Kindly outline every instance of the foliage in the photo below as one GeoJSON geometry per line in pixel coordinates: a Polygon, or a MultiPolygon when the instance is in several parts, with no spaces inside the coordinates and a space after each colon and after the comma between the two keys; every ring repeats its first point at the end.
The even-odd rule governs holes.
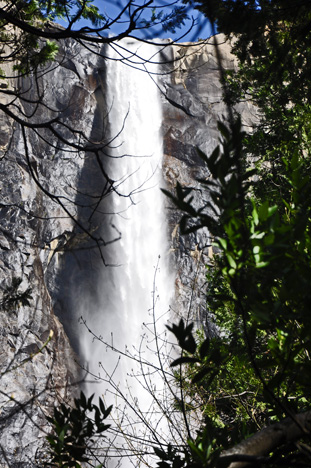
{"type": "Polygon", "coordinates": [[[173,6],[175,2],[168,4],[164,8],[157,6],[151,7],[152,0],[139,5],[131,0],[124,5],[120,2],[116,2],[120,10],[113,19],[105,12],[108,6],[103,5],[100,10],[92,0],[73,0],[67,1],[59,0],[51,2],[50,0],[21,0],[17,2],[4,2],[0,10],[0,37],[1,41],[0,62],[13,64],[13,68],[21,74],[27,74],[36,71],[38,67],[54,60],[59,49],[58,40],[67,38],[92,43],[110,43],[139,31],[159,27],[165,32],[176,33],[176,29],[181,28],[189,18],[186,6],[173,6]],[[122,24],[123,31],[114,37],[109,37],[108,33],[115,27],[120,27],[122,24]],[[61,29],[51,22],[63,19],[67,24],[66,28],[61,29]],[[79,26],[79,20],[87,21],[87,26],[79,26]]]}
{"type": "MultiPolygon", "coordinates": [[[[99,404],[95,405],[93,401],[94,394],[87,399],[82,391],[80,397],[74,400],[75,406],[71,408],[62,403],[59,408],[55,407],[53,417],[47,417],[48,421],[52,424],[53,432],[47,437],[53,457],[52,462],[57,466],[63,468],[81,468],[83,462],[87,462],[92,456],[92,451],[91,444],[94,444],[94,440],[99,434],[102,438],[104,433],[111,426],[105,422],[111,412],[112,406],[107,408],[99,396],[99,404]]],[[[98,465],[99,468],[103,465],[98,465]]]]}
{"type": "Polygon", "coordinates": [[[139,21],[139,28],[145,29],[150,28],[155,25],[161,24],[163,32],[169,32],[175,34],[177,29],[178,29],[185,25],[185,20],[189,19],[186,7],[180,6],[174,6],[171,11],[166,12],[166,11],[162,9],[158,10],[155,6],[152,9],[151,15],[148,16],[148,19],[144,18],[139,21]]]}
{"type": "Polygon", "coordinates": [[[89,0],[85,1],[75,0],[68,2],[59,1],[53,2],[42,0],[33,0],[27,1],[23,0],[18,2],[4,2],[0,16],[1,20],[0,26],[1,52],[3,62],[14,62],[14,69],[18,71],[22,74],[28,74],[56,57],[58,47],[55,41],[45,40],[43,32],[48,28],[49,22],[59,18],[65,18],[71,22],[75,22],[81,17],[87,19],[94,25],[98,25],[104,18],[97,9],[89,0]],[[40,34],[41,29],[42,37],[40,34]]]}
{"type": "MultiPolygon", "coordinates": [[[[214,265],[208,273],[209,287],[207,294],[207,306],[214,315],[217,323],[220,337],[211,339],[212,346],[227,349],[227,358],[221,365],[215,364],[216,374],[209,382],[203,374],[200,382],[204,388],[205,407],[214,420],[211,435],[215,429],[215,422],[232,425],[226,444],[234,445],[266,424],[310,409],[308,383],[310,376],[310,320],[308,311],[310,303],[309,283],[310,273],[310,85],[310,11],[307,2],[267,1],[216,1],[195,2],[210,19],[217,22],[218,30],[235,40],[233,50],[239,61],[239,70],[227,72],[225,79],[225,99],[232,111],[232,105],[244,100],[252,100],[260,111],[260,120],[251,134],[246,135],[239,128],[239,121],[231,119],[229,129],[220,124],[223,142],[209,157],[200,153],[212,177],[202,182],[210,195],[210,202],[196,211],[191,205],[191,191],[177,187],[176,196],[166,193],[184,213],[181,222],[181,228],[185,234],[207,226],[215,239],[214,265]],[[229,404],[221,405],[223,395],[229,404]],[[209,405],[212,398],[214,406],[209,405]]],[[[281,450],[269,462],[269,466],[279,463],[296,463],[292,457],[301,456],[299,463],[310,463],[308,455],[298,455],[292,447],[289,455],[281,450]]],[[[196,355],[189,354],[186,374],[199,375],[207,364],[196,355]],[[197,364],[191,364],[191,359],[197,359],[197,364]]],[[[203,393],[199,388],[191,392],[203,393]]]]}
{"type": "MultiPolygon", "coordinates": [[[[218,31],[232,39],[233,51],[238,60],[239,68],[226,73],[226,88],[225,99],[230,106],[242,101],[251,101],[258,106],[261,117],[251,133],[246,137],[244,143],[249,153],[259,158],[258,168],[262,174],[262,184],[256,188],[266,195],[269,191],[269,198],[277,199],[287,197],[288,187],[283,177],[283,164],[282,160],[284,151],[298,152],[307,172],[309,167],[308,159],[309,153],[308,143],[310,136],[310,105],[311,49],[310,45],[311,29],[309,2],[297,0],[293,1],[285,0],[271,1],[267,0],[251,1],[219,0],[198,0],[195,5],[216,22],[218,31]]],[[[256,196],[262,196],[259,191],[256,196]]]]}
{"type": "MultiPolygon", "coordinates": [[[[207,225],[215,239],[215,249],[214,264],[209,274],[212,281],[212,290],[208,292],[207,304],[215,315],[219,332],[218,336],[204,341],[199,348],[194,345],[191,326],[181,323],[170,328],[186,354],[175,360],[173,366],[184,364],[188,366],[187,375],[192,377],[192,393],[200,392],[200,385],[205,389],[205,411],[209,423],[203,423],[203,431],[208,427],[210,439],[214,439],[216,451],[237,443],[269,422],[281,420],[287,416],[310,410],[310,338],[311,334],[309,310],[311,297],[308,283],[311,276],[310,225],[311,218],[310,179],[304,174],[305,168],[303,158],[285,147],[282,160],[283,174],[290,189],[286,199],[279,199],[277,205],[252,195],[255,186],[261,184],[261,178],[253,179],[254,171],[242,166],[244,136],[238,119],[229,129],[219,123],[222,136],[222,149],[218,146],[209,158],[200,152],[212,177],[201,181],[210,195],[210,201],[196,211],[192,205],[191,191],[177,187],[177,197],[167,194],[184,214],[181,223],[184,234],[207,225]],[[215,215],[219,222],[215,226],[215,215]]],[[[285,461],[288,455],[279,449],[276,462],[285,461]]],[[[202,462],[201,466],[216,466],[212,460],[202,462]]],[[[194,444],[198,449],[198,443],[189,440],[189,448],[194,444]]]]}
{"type": "Polygon", "coordinates": [[[22,278],[13,277],[11,284],[4,289],[0,303],[0,310],[10,311],[14,311],[19,305],[26,306],[30,306],[30,302],[32,298],[31,294],[33,289],[28,288],[24,291],[19,290],[22,283],[22,278]]]}

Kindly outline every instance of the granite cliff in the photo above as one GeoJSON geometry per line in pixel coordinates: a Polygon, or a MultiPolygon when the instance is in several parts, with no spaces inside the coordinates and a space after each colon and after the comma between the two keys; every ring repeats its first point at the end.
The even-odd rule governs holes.
{"type": "MultiPolygon", "coordinates": [[[[197,179],[208,177],[204,164],[198,154],[197,146],[208,156],[219,142],[219,133],[217,127],[217,121],[226,121],[227,109],[223,101],[222,89],[214,42],[212,37],[208,44],[202,45],[190,43],[168,49],[174,64],[173,71],[163,79],[162,89],[166,92],[162,93],[163,109],[164,171],[164,177],[172,193],[178,181],[183,187],[193,187],[198,190],[193,192],[194,202],[197,207],[202,206],[202,199],[207,195],[202,192],[197,179]]],[[[183,315],[187,314],[189,318],[211,331],[211,324],[206,313],[204,294],[206,288],[205,265],[208,264],[213,253],[208,232],[199,232],[185,236],[180,236],[178,225],[180,214],[172,208],[168,212],[172,249],[175,254],[175,264],[177,268],[176,283],[176,310],[183,315]]],[[[221,34],[217,38],[223,69],[227,70],[236,67],[235,57],[231,53],[231,46],[221,34]]],[[[255,107],[250,103],[242,103],[236,109],[240,114],[244,125],[249,130],[258,118],[255,107]]]]}
{"type": "MultiPolygon", "coordinates": [[[[109,202],[109,189],[105,175],[109,167],[102,153],[99,160],[94,152],[69,151],[65,144],[50,130],[34,131],[24,128],[2,113],[0,122],[1,184],[0,278],[3,298],[12,285],[13,278],[21,278],[20,293],[31,288],[32,298],[29,305],[17,302],[1,311],[0,444],[2,459],[0,466],[13,468],[42,466],[45,457],[44,438],[48,429],[45,417],[57,401],[70,400],[82,376],[79,365],[78,318],[71,293],[73,285],[86,284],[92,290],[99,266],[103,263],[97,246],[104,240],[96,235],[106,220],[99,212],[97,202],[104,196],[105,207],[109,202]]],[[[208,176],[196,151],[197,145],[208,154],[218,142],[217,120],[227,113],[223,102],[215,51],[211,40],[208,45],[187,44],[163,47],[161,54],[162,72],[158,82],[163,108],[164,175],[168,188],[172,190],[178,180],[184,187],[197,186],[196,178],[208,176]]],[[[12,87],[18,87],[20,95],[18,102],[11,102],[9,95],[0,95],[1,102],[14,108],[19,116],[27,115],[32,123],[60,116],[66,127],[65,137],[76,144],[80,137],[89,142],[104,142],[108,125],[107,116],[105,73],[105,61],[98,48],[92,52],[71,40],[62,42],[57,61],[51,65],[35,80],[30,77],[8,83],[12,87]],[[73,135],[71,128],[78,130],[73,135]]],[[[206,321],[204,302],[204,266],[212,252],[208,232],[183,238],[179,235],[178,214],[168,206],[172,262],[176,269],[176,315],[182,315],[190,311],[191,318],[202,322],[206,321]]],[[[220,44],[224,68],[232,68],[235,64],[228,44],[220,44]]],[[[248,125],[254,121],[254,109],[246,104],[240,109],[244,123],[248,125]]]]}

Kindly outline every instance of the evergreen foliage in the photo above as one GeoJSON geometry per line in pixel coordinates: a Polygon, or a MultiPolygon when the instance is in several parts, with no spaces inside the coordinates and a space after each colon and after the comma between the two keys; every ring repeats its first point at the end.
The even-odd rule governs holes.
{"type": "MultiPolygon", "coordinates": [[[[163,7],[155,6],[153,0],[146,1],[140,4],[131,0],[127,2],[116,2],[119,9],[114,18],[104,11],[109,11],[109,2],[104,2],[100,10],[92,0],[72,0],[68,1],[58,0],[21,0],[17,1],[3,1],[0,10],[0,63],[8,63],[13,64],[13,68],[22,74],[28,74],[37,70],[37,68],[55,59],[59,47],[57,42],[61,39],[71,38],[79,42],[103,44],[113,42],[128,36],[135,37],[136,32],[145,31],[147,35],[152,28],[159,27],[165,32],[175,33],[189,19],[186,6],[174,6],[175,2],[169,3],[163,7]],[[114,36],[110,34],[115,27],[119,28],[122,24],[122,31],[114,36]],[[65,21],[67,27],[61,27],[53,22],[61,20],[65,21]],[[78,24],[82,19],[87,21],[87,26],[78,24]]],[[[2,70],[2,79],[5,74],[2,70]]]]}
{"type": "MultiPolygon", "coordinates": [[[[209,157],[199,152],[212,177],[201,181],[211,199],[199,209],[193,209],[190,190],[177,187],[176,196],[166,193],[184,213],[180,224],[184,234],[207,226],[214,238],[214,260],[208,272],[207,308],[214,314],[219,334],[210,339],[209,352],[205,355],[185,349],[186,356],[172,363],[185,365],[187,376],[192,378],[192,386],[188,391],[202,395],[204,420],[196,441],[190,440],[183,466],[310,466],[309,428],[310,408],[310,276],[311,255],[310,248],[310,134],[309,127],[310,89],[310,15],[309,2],[265,1],[201,1],[196,3],[217,25],[219,31],[234,39],[233,51],[239,60],[239,70],[223,74],[225,95],[229,110],[229,125],[219,124],[221,143],[209,157]],[[262,115],[252,134],[244,134],[239,118],[233,114],[233,105],[248,98],[257,105],[262,115]],[[286,429],[290,423],[296,429],[291,433],[286,429]],[[208,434],[209,445],[204,441],[203,434],[208,434]]],[[[182,327],[172,330],[182,346],[182,327]]]]}
{"type": "MultiPolygon", "coordinates": [[[[53,416],[47,418],[52,425],[55,432],[47,437],[53,456],[51,461],[56,466],[64,468],[82,468],[82,464],[94,458],[94,454],[92,450],[96,442],[96,439],[100,434],[102,438],[104,433],[111,426],[105,422],[111,412],[112,406],[106,408],[102,399],[99,397],[99,405],[93,403],[94,394],[87,399],[82,391],[79,398],[74,399],[74,407],[70,408],[63,403],[59,408],[55,408],[53,416]]],[[[96,468],[101,468],[103,464],[99,464],[96,468]]]]}
{"type": "Polygon", "coordinates": [[[297,152],[302,158],[308,171],[308,165],[310,130],[310,123],[311,31],[311,19],[310,2],[302,0],[290,1],[285,0],[269,1],[202,0],[195,3],[200,10],[215,20],[218,30],[233,40],[233,51],[239,62],[238,71],[229,71],[226,75],[226,93],[225,98],[230,107],[241,101],[251,101],[257,105],[261,113],[261,121],[247,137],[245,145],[250,154],[260,159],[259,165],[262,176],[262,183],[259,188],[270,197],[275,197],[276,201],[288,194],[288,187],[283,176],[283,151],[297,152]],[[263,164],[264,159],[267,163],[263,164]]]}
{"type": "MultiPolygon", "coordinates": [[[[267,425],[290,417],[294,422],[297,414],[310,411],[310,318],[309,314],[310,298],[309,284],[311,259],[310,244],[310,178],[302,175],[301,160],[291,153],[284,154],[284,174],[291,189],[288,195],[291,201],[281,199],[277,205],[267,199],[260,199],[251,194],[253,186],[261,183],[261,179],[252,179],[253,170],[242,169],[238,161],[243,159],[243,133],[238,119],[230,130],[221,123],[222,141],[222,150],[218,147],[209,158],[201,154],[213,178],[202,181],[212,200],[194,214],[191,202],[182,198],[182,204],[185,214],[181,223],[185,233],[207,226],[215,238],[215,252],[213,265],[209,271],[210,287],[207,292],[207,305],[215,317],[219,333],[194,350],[184,345],[192,336],[182,324],[171,328],[186,355],[174,361],[173,366],[183,364],[187,366],[186,375],[191,377],[192,385],[188,391],[202,395],[203,414],[206,418],[196,441],[189,440],[190,462],[185,458],[185,466],[228,466],[233,459],[228,456],[225,461],[221,453],[267,425]],[[208,435],[213,450],[206,444],[209,454],[201,452],[202,438],[201,432],[208,435]],[[214,230],[214,222],[209,224],[210,212],[218,215],[219,224],[214,230]],[[198,450],[193,453],[193,443],[198,450]]],[[[307,453],[291,441],[291,446],[279,444],[266,460],[264,466],[276,466],[289,463],[293,466],[306,466],[310,461],[307,453]]],[[[251,454],[265,457],[270,455],[258,445],[251,454]]],[[[180,198],[171,197],[179,208],[180,198]]],[[[242,458],[249,454],[241,451],[242,458]]],[[[236,453],[233,460],[238,460],[236,453]]]]}

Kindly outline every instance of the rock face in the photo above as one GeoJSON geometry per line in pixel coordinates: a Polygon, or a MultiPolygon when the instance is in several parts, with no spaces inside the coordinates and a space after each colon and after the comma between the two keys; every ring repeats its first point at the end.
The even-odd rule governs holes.
{"type": "MultiPolygon", "coordinates": [[[[105,171],[110,170],[103,153],[82,151],[84,145],[103,149],[107,127],[105,93],[105,62],[98,48],[92,53],[69,39],[61,44],[58,61],[42,72],[37,82],[30,78],[10,82],[9,86],[19,88],[20,98],[16,103],[8,95],[1,92],[1,102],[20,117],[27,116],[27,121],[34,124],[59,118],[60,122],[45,130],[23,127],[3,114],[0,121],[1,177],[1,192],[0,271],[2,298],[1,307],[0,400],[1,404],[0,427],[1,467],[22,468],[41,466],[45,458],[44,437],[49,430],[44,416],[50,413],[55,402],[72,398],[81,375],[77,355],[79,349],[76,328],[77,317],[73,309],[70,288],[80,282],[88,282],[90,289],[96,276],[96,270],[104,259],[100,257],[100,246],[103,241],[97,233],[105,218],[98,213],[100,202],[105,195],[105,207],[109,201],[110,180],[105,171]],[[9,302],[5,300],[15,278],[20,278],[19,294],[31,289],[29,304],[23,304],[22,299],[9,302]],[[72,144],[73,150],[69,151],[66,140],[72,144]]],[[[208,176],[196,151],[197,145],[208,154],[218,142],[217,120],[227,112],[223,102],[215,51],[212,43],[205,45],[187,44],[167,47],[162,50],[163,73],[159,81],[163,105],[164,175],[168,186],[172,191],[178,180],[182,186],[198,188],[196,178],[208,176]]],[[[209,236],[207,232],[182,238],[179,233],[177,212],[169,208],[168,213],[172,243],[172,262],[177,265],[176,286],[176,314],[186,315],[202,323],[205,319],[204,294],[205,283],[204,267],[211,253],[209,236]]],[[[221,44],[224,68],[232,68],[234,64],[229,45],[221,44]]],[[[242,107],[242,119],[248,123],[254,120],[252,107],[242,107]]],[[[196,203],[200,203],[201,194],[198,190],[196,203]]]]}
{"type": "MultiPolygon", "coordinates": [[[[1,305],[0,399],[1,403],[0,430],[1,467],[22,468],[41,466],[45,458],[44,441],[48,428],[45,415],[50,414],[55,403],[69,399],[76,390],[80,375],[77,359],[60,320],[54,313],[52,297],[55,293],[55,279],[59,271],[60,259],[74,230],[77,217],[77,190],[82,185],[85,168],[90,165],[88,155],[66,151],[66,145],[49,130],[33,131],[17,124],[2,114],[0,131],[1,157],[1,191],[0,274],[3,299],[1,305]],[[3,303],[7,293],[14,282],[14,278],[22,280],[18,292],[31,291],[30,305],[22,305],[21,300],[11,304],[3,303]]],[[[96,127],[104,111],[98,111],[103,90],[101,79],[102,63],[91,64],[89,60],[94,58],[86,51],[70,40],[61,45],[58,64],[52,64],[48,70],[44,70],[37,83],[30,78],[25,78],[21,81],[11,80],[10,86],[16,88],[21,96],[17,104],[12,102],[9,96],[3,95],[0,101],[19,116],[32,115],[28,122],[36,123],[50,120],[59,115],[65,124],[83,132],[88,136],[98,134],[96,127]]],[[[65,129],[61,129],[61,133],[74,141],[73,135],[65,129]]],[[[94,187],[90,187],[89,194],[95,191],[94,187]]]]}
{"type": "MultiPolygon", "coordinates": [[[[217,61],[215,42],[212,38],[204,45],[190,43],[175,46],[166,51],[170,64],[163,67],[164,72],[169,74],[162,76],[163,126],[164,148],[164,175],[169,188],[173,192],[177,182],[183,187],[193,188],[194,203],[196,207],[202,206],[202,201],[208,195],[203,193],[197,179],[210,176],[197,152],[197,147],[209,156],[220,140],[216,122],[226,120],[227,108],[223,101],[219,67],[217,61]]],[[[206,312],[205,296],[206,284],[205,265],[208,264],[213,253],[209,233],[202,231],[185,236],[180,236],[179,225],[180,214],[172,206],[169,212],[170,234],[177,268],[176,285],[176,313],[205,326],[207,332],[212,332],[211,325],[206,312]]],[[[226,42],[223,35],[217,35],[217,39],[223,70],[232,69],[237,65],[231,51],[230,44],[226,42]]],[[[249,128],[256,122],[256,108],[248,102],[235,109],[241,114],[242,123],[249,128]]]]}

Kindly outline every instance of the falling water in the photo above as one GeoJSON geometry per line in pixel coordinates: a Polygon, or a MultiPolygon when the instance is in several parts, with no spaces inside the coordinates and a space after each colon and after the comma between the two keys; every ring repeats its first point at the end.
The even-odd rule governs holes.
{"type": "MultiPolygon", "coordinates": [[[[173,289],[172,279],[168,266],[168,248],[164,197],[159,187],[163,187],[162,172],[161,104],[156,79],[157,65],[150,65],[148,74],[145,61],[156,61],[157,48],[152,45],[143,45],[136,42],[122,41],[110,48],[107,63],[107,96],[111,137],[109,171],[113,179],[116,192],[109,201],[110,214],[105,216],[104,237],[119,238],[104,250],[105,259],[111,266],[102,268],[98,278],[101,295],[101,303],[98,310],[89,312],[86,318],[88,325],[97,336],[101,335],[103,343],[96,340],[92,344],[89,336],[84,341],[85,354],[88,359],[91,372],[101,377],[100,384],[91,387],[92,392],[105,394],[107,402],[118,407],[121,399],[114,396],[119,392],[146,416],[161,410],[152,408],[151,390],[158,398],[163,389],[160,373],[154,371],[154,366],[159,367],[158,356],[162,351],[165,324],[168,319],[167,313],[173,289]],[[136,359],[151,364],[142,369],[136,359]],[[154,335],[155,331],[160,339],[157,343],[154,335]],[[143,387],[150,387],[146,392],[143,387]]],[[[158,428],[164,424],[154,419],[153,426],[158,428]]]]}

